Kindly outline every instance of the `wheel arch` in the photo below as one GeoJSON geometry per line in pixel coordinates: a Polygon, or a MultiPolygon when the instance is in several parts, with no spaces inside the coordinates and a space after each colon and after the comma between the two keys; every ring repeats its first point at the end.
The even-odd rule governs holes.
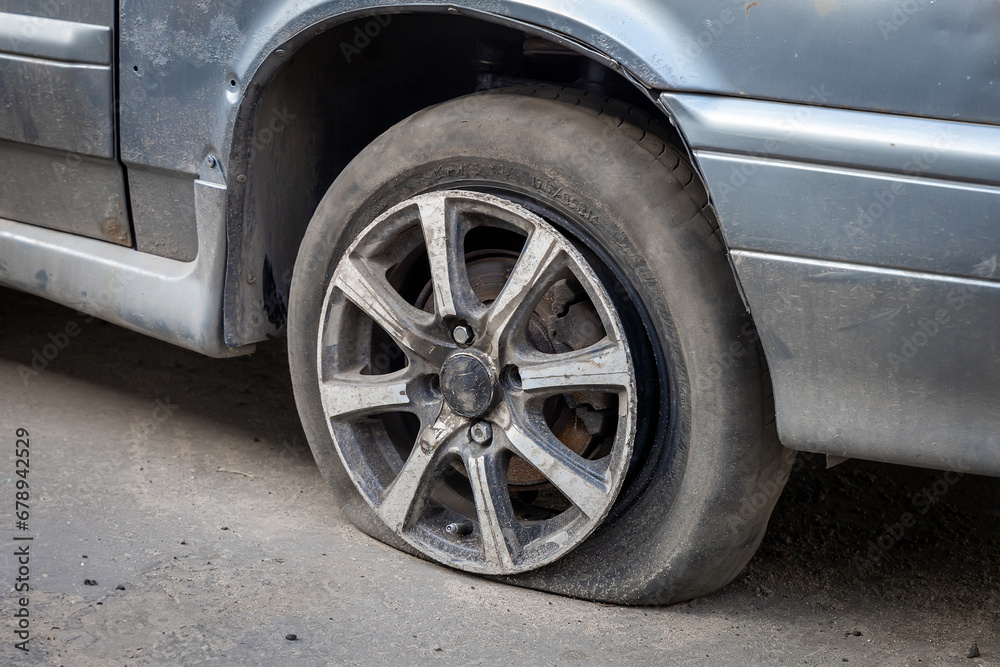
{"type": "MultiPolygon", "coordinates": [[[[676,74],[652,45],[685,43],[678,34],[669,39],[669,17],[647,17],[627,46],[608,24],[616,18],[609,2],[589,3],[563,2],[557,10],[504,3],[494,14],[455,5],[413,6],[370,3],[333,13],[328,3],[311,6],[272,30],[246,31],[257,36],[235,69],[245,91],[235,111],[228,157],[227,256],[223,304],[225,341],[236,346],[283,335],[292,266],[313,208],[339,171],[377,135],[415,110],[474,91],[473,80],[463,89],[434,69],[400,82],[399,69],[413,66],[404,49],[414,36],[404,30],[417,22],[432,28],[445,44],[442,50],[454,71],[468,64],[457,61],[468,56],[469,40],[480,34],[489,38],[518,35],[541,37],[623,81],[652,111],[666,115],[657,98],[658,91],[677,85],[676,74]],[[323,100],[318,78],[321,73],[324,82],[341,76],[337,100],[323,100]],[[301,66],[302,59],[318,57],[330,66],[301,66]],[[374,75],[360,78],[357,62],[367,62],[374,75]],[[310,159],[291,161],[292,155],[309,155],[310,159]],[[370,113],[391,106],[393,113],[370,113]]],[[[680,150],[688,152],[679,132],[670,138],[680,150]]]]}

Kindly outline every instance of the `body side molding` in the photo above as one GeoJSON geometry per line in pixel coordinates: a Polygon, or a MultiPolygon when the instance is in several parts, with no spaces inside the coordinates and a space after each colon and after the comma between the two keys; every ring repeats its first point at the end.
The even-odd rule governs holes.
{"type": "Polygon", "coordinates": [[[114,45],[112,27],[44,17],[10,13],[0,11],[0,51],[19,55],[89,64],[108,65],[112,64],[114,45]]]}
{"type": "Polygon", "coordinates": [[[730,248],[753,250],[966,277],[983,277],[981,270],[1000,250],[996,243],[1000,232],[1000,187],[752,157],[694,151],[706,181],[710,183],[714,204],[730,248]]]}
{"type": "Polygon", "coordinates": [[[681,93],[662,93],[659,100],[683,131],[691,149],[772,158],[835,166],[860,167],[870,170],[978,183],[1000,184],[1000,127],[996,126],[773,102],[681,93]]]}

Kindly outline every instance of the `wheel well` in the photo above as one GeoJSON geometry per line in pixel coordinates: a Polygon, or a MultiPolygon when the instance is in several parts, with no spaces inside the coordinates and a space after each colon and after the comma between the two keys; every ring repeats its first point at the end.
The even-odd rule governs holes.
{"type": "MultiPolygon", "coordinates": [[[[227,269],[225,295],[225,337],[228,345],[240,345],[283,335],[289,288],[298,247],[317,204],[342,169],[382,132],[420,109],[480,90],[510,85],[542,83],[588,89],[662,114],[642,88],[598,60],[559,43],[513,28],[472,18],[440,14],[416,13],[367,16],[329,27],[318,27],[318,33],[299,36],[267,58],[250,88],[234,130],[229,169],[242,186],[231,190],[228,212],[227,269]]],[[[681,146],[679,136],[665,137],[681,146]]]]}

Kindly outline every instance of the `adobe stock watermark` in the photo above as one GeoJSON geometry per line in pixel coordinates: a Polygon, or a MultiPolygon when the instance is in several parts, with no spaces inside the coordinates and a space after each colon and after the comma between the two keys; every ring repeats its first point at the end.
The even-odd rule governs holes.
{"type": "MultiPolygon", "coordinates": [[[[31,350],[31,361],[29,366],[18,364],[17,370],[23,384],[27,387],[31,380],[36,378],[47,369],[50,363],[55,360],[62,351],[68,348],[72,340],[81,334],[83,328],[74,320],[70,320],[60,329],[47,333],[48,342],[31,350]]],[[[91,317],[84,322],[94,321],[91,317]]]]}
{"type": "Polygon", "coordinates": [[[144,441],[157,433],[163,424],[171,419],[175,412],[179,409],[179,405],[172,403],[169,396],[164,398],[158,398],[153,401],[153,408],[149,418],[134,422],[131,429],[131,435],[134,441],[144,441]]]}
{"type": "Polygon", "coordinates": [[[355,26],[351,41],[342,41],[339,46],[346,63],[350,64],[354,58],[370,46],[373,42],[391,22],[391,15],[379,15],[359,26],[355,26]]]}
{"type": "Polygon", "coordinates": [[[783,291],[779,291],[764,309],[753,315],[748,315],[740,329],[740,337],[730,342],[723,354],[712,359],[695,378],[694,383],[698,389],[707,390],[727,372],[755,351],[761,339],[757,324],[773,327],[782,315],[796,308],[795,300],[783,291]]]}
{"type": "Polygon", "coordinates": [[[893,34],[899,31],[910,19],[914,15],[928,7],[935,0],[901,0],[895,4],[888,17],[877,21],[877,25],[882,35],[884,41],[888,41],[892,38],[893,34]]]}
{"type": "Polygon", "coordinates": [[[782,455],[785,465],[779,467],[773,475],[758,482],[747,498],[743,501],[735,514],[731,514],[727,519],[727,527],[732,534],[739,534],[748,523],[755,526],[760,513],[765,513],[769,516],[782,491],[790,476],[799,472],[807,463],[820,454],[809,452],[797,452],[786,448],[782,455]]]}
{"type": "MultiPolygon", "coordinates": [[[[703,23],[704,28],[690,36],[681,53],[682,60],[676,64],[687,65],[697,61],[703,57],[706,50],[710,49],[718,42],[731,26],[737,23],[741,24],[749,20],[754,7],[758,7],[760,3],[755,0],[730,0],[730,6],[723,5],[722,9],[712,18],[706,18],[703,23]]],[[[821,17],[841,9],[840,0],[813,0],[814,9],[821,17]]]]}
{"type": "MultiPolygon", "coordinates": [[[[47,334],[47,342],[32,350],[30,366],[19,364],[17,368],[19,376],[26,387],[31,380],[38,377],[83,331],[83,327],[75,320],[70,320],[62,327],[47,334]]],[[[113,285],[100,291],[93,299],[93,305],[101,309],[107,309],[128,285],[116,276],[113,285]]],[[[77,311],[76,315],[80,318],[83,324],[89,324],[98,318],[81,311],[77,311]]]]}
{"type": "Polygon", "coordinates": [[[281,450],[279,457],[282,462],[296,462],[304,455],[309,452],[309,448],[307,444],[301,442],[297,436],[291,439],[291,441],[283,440],[279,443],[281,450]]]}
{"type": "Polygon", "coordinates": [[[270,118],[262,128],[256,132],[253,138],[253,146],[256,151],[260,151],[273,142],[277,136],[281,134],[297,117],[297,115],[290,113],[285,106],[280,110],[276,107],[272,107],[270,118]]]}
{"type": "MultiPolygon", "coordinates": [[[[938,308],[932,316],[918,318],[915,330],[902,338],[898,350],[887,352],[887,359],[894,370],[914,359],[920,352],[931,344],[951,320],[953,315],[974,304],[977,294],[983,287],[973,284],[966,284],[952,288],[945,297],[945,307],[938,308]]],[[[984,279],[992,278],[997,274],[1000,257],[994,255],[973,267],[973,274],[984,279]]]]}
{"type": "Polygon", "coordinates": [[[559,7],[559,11],[564,14],[569,12],[575,9],[582,4],[585,0],[561,0],[559,7]]]}
{"type": "Polygon", "coordinates": [[[70,0],[42,0],[34,4],[38,13],[30,16],[26,15],[18,15],[20,30],[19,34],[9,35],[6,44],[0,44],[0,50],[10,50],[16,53],[23,42],[35,39],[42,31],[52,29],[47,19],[54,19],[58,17],[60,7],[69,4],[70,0]]]}
{"type": "Polygon", "coordinates": [[[886,553],[892,549],[917,525],[919,518],[930,512],[951,490],[963,478],[963,473],[946,471],[931,484],[910,496],[912,510],[902,512],[896,522],[883,524],[883,532],[873,539],[868,540],[866,544],[867,549],[862,553],[855,554],[852,560],[854,566],[862,573],[880,564],[886,553]]]}
{"type": "Polygon", "coordinates": [[[53,160],[51,164],[54,173],[58,176],[64,174],[67,169],[73,170],[79,167],[86,155],[93,155],[107,143],[108,139],[101,130],[93,128],[85,128],[83,136],[73,149],[66,151],[62,160],[53,160]]]}
{"type": "MultiPolygon", "coordinates": [[[[56,176],[63,176],[69,170],[74,170],[79,167],[87,156],[95,155],[95,150],[104,146],[109,141],[100,129],[85,129],[82,137],[74,147],[65,151],[61,157],[52,159],[51,167],[56,176]]],[[[131,87],[131,92],[114,101],[114,115],[119,118],[123,115],[134,111],[141,110],[143,104],[147,103],[155,91],[162,90],[165,85],[165,78],[150,70],[135,71],[139,81],[139,87],[131,87]]]]}
{"type": "MultiPolygon", "coordinates": [[[[889,185],[874,194],[867,206],[859,210],[857,218],[842,227],[846,235],[852,242],[867,236],[874,225],[880,219],[907,194],[908,183],[894,179],[889,185]]],[[[903,163],[901,169],[904,174],[911,177],[919,177],[929,172],[941,156],[942,152],[955,143],[954,131],[950,128],[937,130],[932,144],[927,148],[913,155],[903,163]]]]}
{"type": "Polygon", "coordinates": [[[730,6],[724,6],[714,18],[705,18],[704,23],[704,28],[690,37],[681,54],[682,58],[681,64],[686,65],[694,62],[702,58],[705,52],[716,44],[729,27],[738,22],[749,20],[750,11],[753,7],[760,6],[758,2],[747,0],[730,0],[730,6]]]}
{"type": "MultiPolygon", "coordinates": [[[[764,141],[758,155],[765,158],[780,155],[781,142],[790,140],[796,131],[804,125],[816,112],[817,107],[807,105],[824,105],[833,97],[833,93],[826,88],[825,83],[818,86],[811,86],[804,105],[794,105],[775,125],[780,131],[776,138],[770,138],[764,141]]],[[[712,193],[715,200],[725,199],[730,193],[745,187],[758,168],[757,164],[745,161],[733,167],[728,180],[713,183],[712,193]]]]}

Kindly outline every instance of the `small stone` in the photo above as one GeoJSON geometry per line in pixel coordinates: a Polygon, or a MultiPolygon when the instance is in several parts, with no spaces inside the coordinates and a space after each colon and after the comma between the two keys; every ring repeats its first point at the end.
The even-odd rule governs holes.
{"type": "Polygon", "coordinates": [[[296,641],[297,639],[297,635],[293,633],[292,633],[285,635],[285,639],[291,641],[296,641]]]}
{"type": "Polygon", "coordinates": [[[86,579],[84,581],[84,585],[91,586],[95,586],[99,584],[96,580],[86,579]]]}
{"type": "Polygon", "coordinates": [[[858,637],[863,636],[863,633],[859,630],[854,630],[852,633],[853,636],[858,637]]]}
{"type": "Polygon", "coordinates": [[[432,651],[439,652],[443,651],[443,649],[439,646],[435,646],[432,651]]]}
{"type": "Polygon", "coordinates": [[[221,530],[229,531],[229,527],[222,527],[221,530]]]}
{"type": "Polygon", "coordinates": [[[967,653],[966,658],[970,659],[980,657],[981,655],[977,642],[973,642],[967,653]]]}
{"type": "Polygon", "coordinates": [[[103,605],[103,602],[99,601],[95,603],[97,604],[95,605],[103,605]]]}
{"type": "Polygon", "coordinates": [[[182,545],[187,545],[186,541],[184,539],[180,539],[182,540],[179,540],[179,544],[182,545]]]}
{"type": "Polygon", "coordinates": [[[123,585],[118,585],[117,587],[116,585],[116,590],[120,590],[122,591],[126,590],[125,586],[123,585]]]}

